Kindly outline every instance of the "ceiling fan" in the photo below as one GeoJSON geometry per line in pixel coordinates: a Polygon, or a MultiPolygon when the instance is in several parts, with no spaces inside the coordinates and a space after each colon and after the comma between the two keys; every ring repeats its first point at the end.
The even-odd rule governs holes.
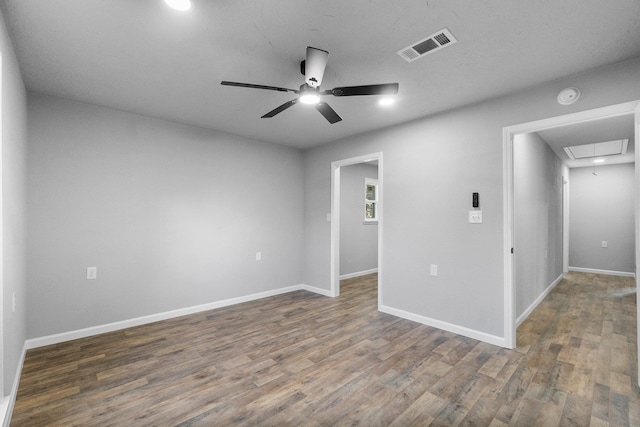
{"type": "Polygon", "coordinates": [[[320,87],[328,58],[328,52],[319,48],[307,47],[306,52],[306,59],[301,62],[300,71],[305,77],[305,82],[298,90],[279,87],[227,81],[222,81],[221,85],[296,93],[298,97],[288,101],[262,116],[260,118],[271,118],[299,102],[307,104],[314,104],[316,109],[332,124],[343,120],[327,103],[320,100],[323,95],[344,96],[398,94],[399,83],[338,87],[320,92],[320,87]]]}

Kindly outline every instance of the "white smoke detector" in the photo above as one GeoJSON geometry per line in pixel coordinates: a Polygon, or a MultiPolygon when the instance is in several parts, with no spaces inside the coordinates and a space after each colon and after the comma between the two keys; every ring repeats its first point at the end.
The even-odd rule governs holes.
{"type": "Polygon", "coordinates": [[[557,100],[559,104],[564,105],[568,105],[572,104],[578,100],[580,96],[580,90],[574,87],[570,87],[561,91],[558,95],[557,100]]]}

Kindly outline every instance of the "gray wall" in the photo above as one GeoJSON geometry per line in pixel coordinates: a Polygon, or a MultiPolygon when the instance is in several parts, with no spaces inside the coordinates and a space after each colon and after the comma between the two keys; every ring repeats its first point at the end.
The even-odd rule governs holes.
{"type": "Polygon", "coordinates": [[[302,153],[298,150],[95,106],[30,94],[28,101],[29,156],[28,161],[28,337],[39,337],[301,284],[301,257],[303,238],[303,186],[302,153]],[[86,280],[86,269],[89,265],[98,267],[98,280],[86,280]],[[262,251],[262,261],[256,261],[257,251],[262,251]]]}
{"type": "Polygon", "coordinates": [[[4,20],[0,15],[0,48],[2,55],[2,227],[2,290],[2,308],[1,353],[4,395],[10,392],[16,373],[26,335],[26,311],[25,307],[26,291],[26,163],[27,142],[26,121],[26,93],[14,51],[6,30],[4,20]],[[15,292],[16,298],[16,313],[12,309],[12,296],[15,292]]]}
{"type": "Polygon", "coordinates": [[[614,165],[600,165],[596,167],[596,176],[592,175],[593,168],[575,168],[570,170],[570,243],[569,266],[575,268],[582,268],[631,273],[635,273],[634,197],[635,169],[633,163],[614,165]],[[607,241],[607,248],[602,248],[602,241],[607,241]]]}
{"type": "MultiPolygon", "coordinates": [[[[636,60],[555,81],[523,92],[372,133],[352,137],[305,152],[305,246],[304,283],[326,289],[330,289],[330,225],[326,220],[326,213],[330,211],[330,162],[377,152],[383,152],[385,210],[382,273],[382,305],[500,337],[504,336],[503,167],[502,129],[507,126],[613,104],[640,99],[640,61],[636,60]],[[560,106],[556,100],[558,92],[569,86],[579,87],[584,94],[578,102],[570,106],[560,106]],[[484,224],[468,224],[472,192],[480,192],[484,224]],[[429,264],[439,264],[439,277],[429,276],[429,264]]],[[[410,88],[400,88],[400,99],[410,93],[410,88]]]]}
{"type": "Polygon", "coordinates": [[[348,166],[341,167],[340,174],[341,187],[340,200],[341,211],[340,218],[340,274],[344,275],[356,273],[377,268],[378,256],[378,241],[377,224],[364,224],[364,186],[365,178],[378,179],[378,167],[367,164],[356,164],[348,166]]]}
{"type": "Polygon", "coordinates": [[[563,166],[561,161],[549,146],[536,133],[516,135],[514,139],[514,208],[515,228],[514,233],[516,289],[516,317],[519,318],[563,272],[562,193],[563,166]]]}

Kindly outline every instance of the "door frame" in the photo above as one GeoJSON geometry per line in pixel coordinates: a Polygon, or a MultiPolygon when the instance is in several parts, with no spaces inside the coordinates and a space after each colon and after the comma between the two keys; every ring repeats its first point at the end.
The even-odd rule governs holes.
{"type": "Polygon", "coordinates": [[[341,167],[376,161],[378,162],[378,203],[377,207],[378,223],[378,237],[377,241],[378,247],[378,310],[382,305],[383,263],[383,253],[384,193],[383,152],[374,153],[331,162],[331,211],[330,215],[331,227],[330,295],[332,297],[340,296],[340,191],[341,193],[340,185],[341,167]]]}
{"type": "MultiPolygon", "coordinates": [[[[514,214],[513,139],[516,134],[535,132],[547,129],[623,115],[634,114],[635,118],[635,173],[636,177],[635,202],[636,283],[638,287],[637,267],[640,262],[640,150],[638,143],[640,136],[640,100],[628,102],[549,118],[510,126],[503,128],[503,207],[504,227],[503,231],[504,275],[504,329],[505,345],[509,348],[516,348],[515,278],[515,258],[511,251],[514,246],[514,214]]],[[[640,304],[638,304],[638,325],[640,331],[640,304]]],[[[640,351],[640,341],[637,345],[640,351]]],[[[638,381],[640,385],[640,372],[638,381]]],[[[565,228],[564,233],[569,232],[565,228]]]]}
{"type": "MultiPolygon", "coordinates": [[[[3,173],[3,142],[4,124],[2,106],[2,88],[3,90],[2,79],[3,75],[2,52],[0,52],[0,419],[2,419],[3,411],[2,411],[5,398],[9,397],[4,394],[4,354],[5,350],[4,335],[4,305],[5,301],[4,264],[4,231],[3,227],[4,223],[3,210],[4,210],[3,173]]],[[[12,301],[13,303],[13,294],[12,301]]]]}

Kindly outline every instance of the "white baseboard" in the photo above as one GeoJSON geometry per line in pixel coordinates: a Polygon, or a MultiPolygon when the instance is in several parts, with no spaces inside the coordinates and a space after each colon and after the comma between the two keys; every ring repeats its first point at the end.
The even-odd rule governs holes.
{"type": "Polygon", "coordinates": [[[27,349],[31,349],[59,343],[72,340],[142,325],[187,315],[233,305],[273,296],[304,289],[308,291],[327,295],[323,289],[311,287],[306,285],[295,285],[292,286],[234,298],[209,303],[140,317],[96,326],[27,340],[25,344],[27,349]]]}
{"type": "Polygon", "coordinates": [[[314,293],[329,297],[332,297],[331,292],[330,290],[326,289],[319,288],[303,284],[302,286],[301,284],[301,289],[304,290],[314,293]]]}
{"type": "Polygon", "coordinates": [[[631,272],[626,272],[616,271],[597,269],[574,267],[569,266],[568,269],[569,271],[580,272],[608,275],[620,276],[627,277],[631,277],[635,278],[635,273],[631,272]]]}
{"type": "Polygon", "coordinates": [[[505,338],[489,334],[461,326],[423,316],[386,306],[380,305],[379,311],[430,326],[450,332],[471,338],[501,347],[508,348],[505,338]]]}
{"type": "Polygon", "coordinates": [[[534,302],[516,319],[516,328],[523,322],[544,299],[555,287],[563,278],[562,274],[552,282],[534,302]]]}
{"type": "Polygon", "coordinates": [[[18,389],[21,374],[26,354],[27,348],[26,342],[24,343],[20,359],[17,366],[13,383],[10,395],[4,398],[2,405],[0,409],[0,416],[3,421],[2,426],[5,427],[9,427],[18,389]]]}
{"type": "Polygon", "coordinates": [[[378,272],[378,268],[373,268],[375,269],[372,269],[341,275],[339,277],[340,280],[348,279],[366,275],[376,273],[378,272]]]}

